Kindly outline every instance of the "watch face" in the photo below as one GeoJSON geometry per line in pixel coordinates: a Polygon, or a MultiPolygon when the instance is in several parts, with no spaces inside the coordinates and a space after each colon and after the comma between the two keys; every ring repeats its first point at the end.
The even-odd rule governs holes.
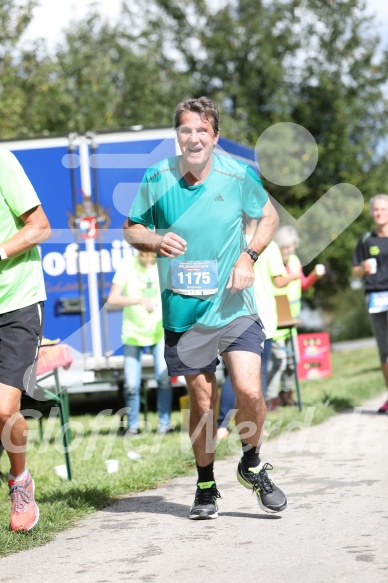
{"type": "Polygon", "coordinates": [[[249,254],[253,261],[257,261],[258,257],[259,257],[258,254],[254,251],[250,249],[248,249],[245,251],[249,254]]]}

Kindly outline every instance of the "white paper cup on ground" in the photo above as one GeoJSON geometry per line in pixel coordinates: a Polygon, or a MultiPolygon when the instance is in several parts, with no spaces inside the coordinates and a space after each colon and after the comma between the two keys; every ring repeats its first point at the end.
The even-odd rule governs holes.
{"type": "Polygon", "coordinates": [[[367,259],[368,264],[369,264],[371,269],[370,274],[375,274],[377,271],[377,259],[375,258],[371,258],[367,259]]]}
{"type": "Polygon", "coordinates": [[[119,461],[114,459],[109,459],[105,461],[106,465],[107,472],[110,473],[114,473],[118,471],[118,469],[119,461]]]}
{"type": "Polygon", "coordinates": [[[68,479],[68,476],[67,469],[65,464],[61,465],[59,465],[54,467],[54,470],[59,477],[63,479],[68,479]]]}
{"type": "Polygon", "coordinates": [[[128,458],[132,460],[137,460],[141,459],[141,455],[134,451],[129,451],[127,454],[128,458]]]}
{"type": "Polygon", "coordinates": [[[325,275],[326,271],[326,269],[325,265],[321,264],[317,264],[316,266],[315,264],[315,272],[317,276],[321,276],[325,275]]]}

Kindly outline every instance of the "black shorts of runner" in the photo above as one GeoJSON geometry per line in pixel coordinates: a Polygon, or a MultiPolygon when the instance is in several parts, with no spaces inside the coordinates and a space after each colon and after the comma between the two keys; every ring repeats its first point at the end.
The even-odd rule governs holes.
{"type": "Polygon", "coordinates": [[[29,306],[0,315],[0,383],[12,386],[26,392],[31,395],[35,387],[38,352],[42,336],[43,322],[43,301],[29,306]]]}
{"type": "Polygon", "coordinates": [[[218,355],[224,352],[239,351],[250,352],[261,356],[266,338],[261,320],[257,315],[243,316],[238,318],[221,328],[202,328],[194,326],[188,331],[181,333],[165,330],[165,358],[170,376],[192,375],[203,373],[214,373],[219,362],[218,355]]]}
{"type": "Polygon", "coordinates": [[[367,309],[374,333],[379,353],[380,361],[382,364],[386,364],[388,361],[388,312],[373,313],[369,313],[369,307],[370,293],[367,292],[365,295],[365,304],[367,309]]]}

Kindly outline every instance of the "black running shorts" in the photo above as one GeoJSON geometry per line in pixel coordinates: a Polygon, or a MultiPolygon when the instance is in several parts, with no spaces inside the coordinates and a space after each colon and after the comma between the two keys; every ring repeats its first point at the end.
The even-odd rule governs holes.
{"type": "Polygon", "coordinates": [[[165,330],[165,358],[170,376],[190,375],[204,373],[214,373],[219,362],[218,355],[224,352],[239,351],[251,352],[261,356],[266,338],[261,319],[256,315],[240,317],[221,328],[202,328],[194,326],[188,331],[181,333],[165,330]]]}
{"type": "Polygon", "coordinates": [[[15,387],[32,395],[35,385],[38,352],[42,336],[43,320],[43,301],[30,306],[9,312],[0,315],[0,383],[15,387]]]}

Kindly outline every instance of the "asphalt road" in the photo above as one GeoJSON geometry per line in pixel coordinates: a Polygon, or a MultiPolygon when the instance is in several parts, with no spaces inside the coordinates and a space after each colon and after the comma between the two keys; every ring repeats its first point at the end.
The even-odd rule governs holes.
{"type": "Polygon", "coordinates": [[[270,461],[275,468],[271,475],[289,496],[289,508],[279,515],[264,514],[259,508],[253,495],[238,483],[235,476],[238,455],[216,463],[217,485],[222,495],[218,520],[190,521],[187,516],[194,492],[194,476],[177,479],[154,490],[124,497],[114,505],[89,517],[45,546],[0,559],[0,581],[26,580],[33,583],[57,582],[100,583],[123,581],[162,583],[177,581],[181,583],[268,581],[279,583],[325,583],[329,581],[386,583],[388,579],[388,466],[387,459],[388,415],[377,415],[375,411],[382,401],[380,397],[353,411],[341,414],[319,426],[309,427],[312,410],[305,409],[305,427],[293,433],[290,426],[279,438],[267,442],[263,447],[263,461],[270,461]]]}

